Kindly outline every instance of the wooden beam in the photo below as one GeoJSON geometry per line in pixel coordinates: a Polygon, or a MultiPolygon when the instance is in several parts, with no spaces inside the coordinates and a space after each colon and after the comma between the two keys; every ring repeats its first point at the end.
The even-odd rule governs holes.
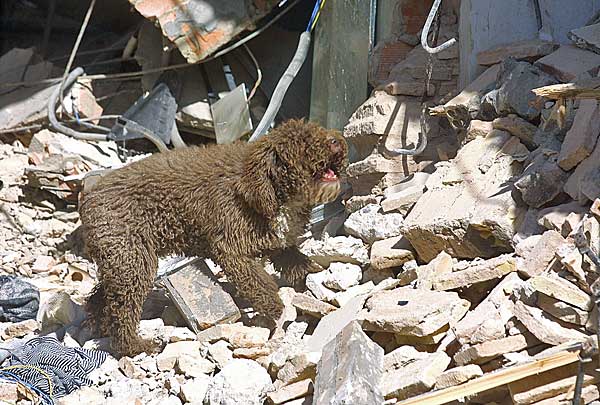
{"type": "Polygon", "coordinates": [[[551,99],[572,98],[583,98],[600,99],[600,77],[598,77],[575,82],[577,83],[571,83],[551,85],[538,88],[532,90],[536,95],[551,99]]]}
{"type": "Polygon", "coordinates": [[[503,369],[485,375],[460,385],[421,395],[399,402],[395,405],[410,405],[414,404],[423,405],[435,405],[444,404],[471,395],[504,385],[524,378],[579,361],[579,350],[571,351],[565,350],[534,361],[532,362],[503,369]]]}

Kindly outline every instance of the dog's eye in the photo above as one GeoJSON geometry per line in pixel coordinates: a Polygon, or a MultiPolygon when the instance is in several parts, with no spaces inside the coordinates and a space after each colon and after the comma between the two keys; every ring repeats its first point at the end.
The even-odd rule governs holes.
{"type": "Polygon", "coordinates": [[[333,146],[334,145],[338,144],[338,143],[337,139],[331,139],[330,142],[333,146]]]}

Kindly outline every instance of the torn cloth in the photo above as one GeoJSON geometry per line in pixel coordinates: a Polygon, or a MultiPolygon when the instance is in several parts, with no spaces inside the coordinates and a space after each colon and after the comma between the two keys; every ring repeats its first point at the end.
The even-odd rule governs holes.
{"type": "Polygon", "coordinates": [[[108,353],[103,351],[68,347],[64,346],[54,337],[45,336],[34,338],[28,341],[21,347],[12,351],[10,356],[4,366],[9,366],[8,371],[46,394],[50,395],[49,382],[45,375],[31,367],[17,368],[10,367],[22,365],[35,367],[45,371],[52,380],[52,397],[57,398],[68,394],[84,385],[91,385],[92,381],[87,378],[89,373],[101,365],[108,358],[108,353]]]}
{"type": "Polygon", "coordinates": [[[18,277],[6,275],[0,275],[0,320],[5,320],[11,322],[17,322],[29,319],[35,319],[38,311],[39,303],[39,291],[35,286],[18,277]]]}

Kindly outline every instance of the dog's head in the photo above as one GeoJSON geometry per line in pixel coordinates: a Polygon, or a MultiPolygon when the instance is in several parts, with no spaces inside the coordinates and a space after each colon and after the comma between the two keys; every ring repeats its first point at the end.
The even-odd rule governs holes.
{"type": "Polygon", "coordinates": [[[309,205],[317,205],[335,200],[341,189],[341,179],[347,167],[347,144],[339,132],[322,128],[316,124],[300,120],[290,120],[282,124],[258,141],[248,146],[250,150],[246,160],[240,188],[242,196],[253,208],[268,218],[274,218],[281,206],[287,203],[309,205]]]}

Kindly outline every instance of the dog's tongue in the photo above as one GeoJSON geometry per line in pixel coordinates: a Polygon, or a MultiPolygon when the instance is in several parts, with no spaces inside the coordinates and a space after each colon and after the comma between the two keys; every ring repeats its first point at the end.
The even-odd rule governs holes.
{"type": "Polygon", "coordinates": [[[337,177],[335,173],[332,169],[327,169],[327,170],[323,175],[322,177],[324,181],[333,181],[337,180],[337,177]]]}

